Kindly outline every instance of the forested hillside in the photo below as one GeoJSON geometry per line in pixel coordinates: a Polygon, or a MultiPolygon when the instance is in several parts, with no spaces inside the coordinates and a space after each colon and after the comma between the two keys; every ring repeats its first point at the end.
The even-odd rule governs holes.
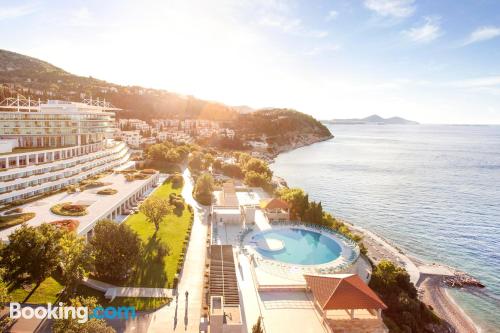
{"type": "Polygon", "coordinates": [[[117,118],[136,118],[148,121],[154,118],[193,118],[223,121],[225,126],[234,128],[240,137],[261,139],[265,137],[268,142],[279,149],[279,145],[300,145],[331,137],[329,130],[322,124],[311,116],[289,109],[266,109],[253,112],[251,108],[245,106],[231,107],[221,103],[202,100],[191,96],[186,96],[157,89],[150,89],[137,86],[123,86],[90,77],[85,77],[74,75],[44,61],[35,58],[4,50],[0,50],[0,101],[7,97],[15,97],[19,95],[43,100],[54,99],[77,101],[87,98],[100,99],[105,99],[123,110],[117,113],[117,118]]]}

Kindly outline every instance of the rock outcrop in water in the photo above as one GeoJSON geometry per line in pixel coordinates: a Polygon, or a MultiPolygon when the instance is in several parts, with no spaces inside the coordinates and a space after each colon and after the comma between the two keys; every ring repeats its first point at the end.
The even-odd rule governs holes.
{"type": "Polygon", "coordinates": [[[456,272],[454,276],[445,278],[443,282],[446,286],[450,287],[455,288],[474,287],[483,288],[486,287],[477,279],[463,272],[456,272]]]}

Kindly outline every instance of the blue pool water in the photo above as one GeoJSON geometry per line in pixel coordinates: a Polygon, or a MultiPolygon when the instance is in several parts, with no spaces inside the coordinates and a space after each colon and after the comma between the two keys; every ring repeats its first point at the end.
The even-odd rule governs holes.
{"type": "Polygon", "coordinates": [[[309,265],[314,265],[327,263],[334,260],[340,256],[341,252],[341,246],[333,239],[316,232],[302,229],[291,228],[285,229],[277,229],[261,233],[253,237],[254,242],[260,239],[276,239],[281,240],[284,244],[284,249],[277,251],[267,251],[256,247],[256,249],[263,257],[292,264],[309,265]]]}

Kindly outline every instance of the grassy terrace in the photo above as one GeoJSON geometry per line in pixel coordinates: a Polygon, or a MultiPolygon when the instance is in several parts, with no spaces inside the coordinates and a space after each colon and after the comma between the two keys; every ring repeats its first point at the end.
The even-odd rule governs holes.
{"type": "MultiPolygon", "coordinates": [[[[172,288],[178,265],[181,258],[185,238],[188,234],[189,227],[191,223],[192,214],[186,205],[182,212],[178,211],[171,214],[164,219],[155,238],[153,238],[155,228],[153,224],[147,221],[145,216],[141,213],[133,214],[124,222],[137,232],[144,245],[144,255],[136,270],[136,274],[123,286],[138,287],[172,288]],[[160,244],[167,244],[170,248],[170,255],[165,257],[161,263],[157,258],[157,251],[160,244]]],[[[49,277],[33,292],[34,285],[19,287],[10,292],[13,301],[34,304],[40,304],[53,303],[64,300],[58,298],[64,287],[57,281],[57,277],[49,277]]],[[[110,305],[114,306],[129,305],[144,311],[155,309],[169,303],[170,299],[152,298],[116,298],[112,303],[105,299],[103,293],[81,285],[77,289],[77,295],[96,297],[101,305],[106,306],[110,305]]],[[[170,193],[180,194],[181,188],[173,188],[171,182],[165,182],[150,195],[168,198],[170,193]]]]}
{"type": "Polygon", "coordinates": [[[0,216],[0,230],[3,230],[20,224],[28,221],[35,217],[35,213],[19,213],[21,214],[8,215],[0,216]]]}
{"type": "MultiPolygon", "coordinates": [[[[142,261],[136,269],[136,273],[126,285],[137,287],[149,287],[172,288],[175,275],[177,271],[177,266],[182,254],[183,244],[189,228],[192,214],[186,206],[182,212],[175,212],[166,217],[161,224],[158,232],[155,238],[153,238],[155,230],[154,225],[146,220],[146,218],[142,213],[138,213],[131,216],[124,222],[137,232],[143,243],[145,252],[142,261]],[[162,263],[155,258],[159,244],[167,245],[171,248],[170,255],[165,257],[162,263]]],[[[164,198],[168,198],[170,193],[180,194],[181,188],[173,188],[171,182],[166,182],[158,188],[150,195],[164,198]]]]}
{"type": "Polygon", "coordinates": [[[20,287],[11,291],[10,294],[13,302],[23,302],[31,304],[38,304],[55,303],[58,299],[58,294],[63,290],[63,286],[53,278],[50,277],[40,284],[40,286],[33,291],[35,285],[20,287]],[[30,296],[30,292],[33,292],[30,296]]]}

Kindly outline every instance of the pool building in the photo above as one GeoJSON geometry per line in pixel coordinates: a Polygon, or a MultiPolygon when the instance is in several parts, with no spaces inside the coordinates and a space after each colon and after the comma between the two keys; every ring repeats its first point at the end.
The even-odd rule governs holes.
{"type": "Polygon", "coordinates": [[[358,245],[352,240],[329,228],[318,225],[309,224],[305,221],[290,221],[290,207],[286,202],[272,196],[259,188],[249,187],[232,182],[227,182],[215,194],[215,201],[211,209],[211,246],[232,246],[236,270],[237,286],[242,316],[245,320],[246,332],[250,332],[253,325],[260,317],[267,332],[351,332],[356,333],[387,332],[380,315],[385,306],[367,284],[371,276],[371,265],[360,253],[358,245]],[[325,296],[318,291],[325,293],[331,298],[325,303],[325,296]],[[352,299],[351,304],[345,299],[352,299]]]}

